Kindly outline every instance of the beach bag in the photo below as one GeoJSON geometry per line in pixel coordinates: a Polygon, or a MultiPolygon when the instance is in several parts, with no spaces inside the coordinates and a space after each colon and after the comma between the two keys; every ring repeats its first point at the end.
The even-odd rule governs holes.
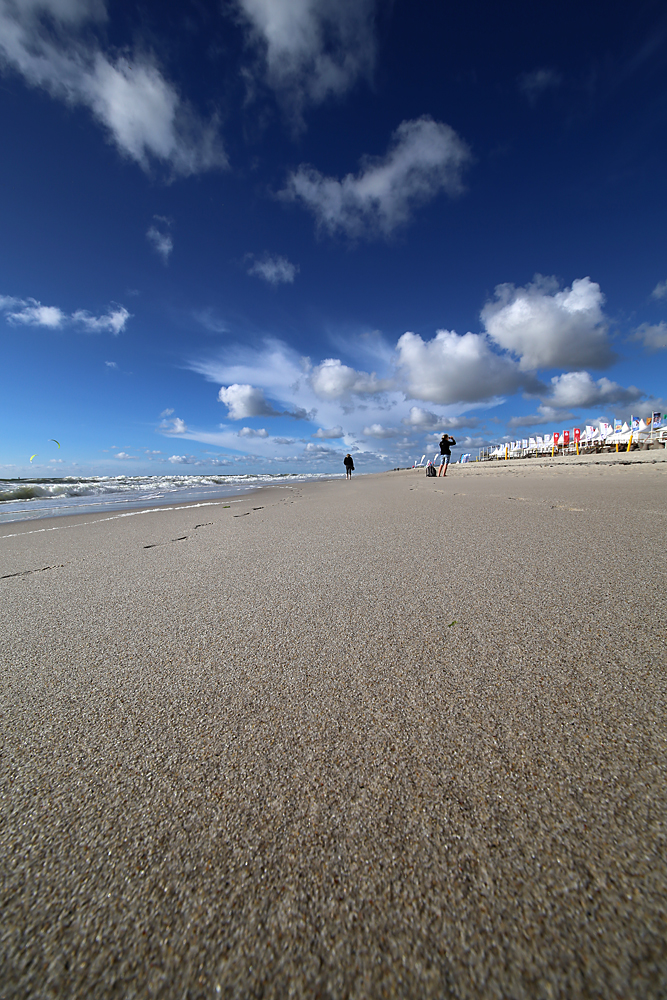
{"type": "Polygon", "coordinates": [[[434,465],[430,465],[426,467],[426,476],[429,477],[435,477],[437,476],[436,469],[434,465]]]}

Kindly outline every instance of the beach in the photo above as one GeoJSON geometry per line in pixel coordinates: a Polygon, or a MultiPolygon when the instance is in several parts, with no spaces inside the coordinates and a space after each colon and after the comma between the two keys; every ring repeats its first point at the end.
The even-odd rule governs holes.
{"type": "Polygon", "coordinates": [[[667,995],[667,745],[666,534],[667,465],[657,451],[578,462],[513,461],[453,466],[444,481],[416,469],[260,490],[241,500],[167,507],[114,516],[82,515],[0,526],[0,646],[3,749],[0,855],[2,859],[1,996],[5,998],[425,997],[494,998],[660,997],[667,995]]]}

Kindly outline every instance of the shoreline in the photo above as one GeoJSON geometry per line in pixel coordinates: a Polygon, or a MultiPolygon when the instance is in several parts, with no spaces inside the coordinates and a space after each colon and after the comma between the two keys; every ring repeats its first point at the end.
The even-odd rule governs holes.
{"type": "MultiPolygon", "coordinates": [[[[616,466],[643,465],[655,466],[667,463],[667,450],[660,451],[593,455],[547,457],[470,462],[463,465],[453,463],[447,476],[496,474],[503,472],[521,471],[598,466],[607,468],[616,466]]],[[[39,524],[56,519],[65,523],[57,527],[71,527],[94,520],[106,521],[146,514],[152,511],[186,509],[209,506],[218,507],[247,500],[250,496],[258,496],[267,490],[294,489],[344,481],[341,476],[313,481],[305,481],[292,484],[278,483],[260,485],[243,494],[233,494],[210,500],[199,500],[190,502],[176,501],[153,506],[133,507],[113,515],[106,511],[76,514],[47,514],[42,517],[20,518],[14,521],[0,522],[0,538],[9,534],[4,528],[25,524],[39,524]]],[[[398,473],[424,473],[424,466],[400,468],[369,473],[354,473],[353,480],[394,475],[398,473]]],[[[42,528],[33,529],[37,531],[50,530],[42,528]]],[[[30,532],[20,531],[14,533],[25,534],[30,532]]]]}

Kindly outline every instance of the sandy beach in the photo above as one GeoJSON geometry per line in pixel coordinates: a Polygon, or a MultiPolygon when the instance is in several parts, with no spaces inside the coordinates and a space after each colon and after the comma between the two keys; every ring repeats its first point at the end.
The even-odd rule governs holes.
{"type": "Polygon", "coordinates": [[[0,648],[3,743],[1,836],[1,998],[13,998],[415,998],[654,998],[667,996],[667,631],[665,627],[667,467],[660,452],[585,462],[514,462],[452,467],[445,481],[410,470],[257,492],[239,502],[3,525],[0,531],[0,648]]]}

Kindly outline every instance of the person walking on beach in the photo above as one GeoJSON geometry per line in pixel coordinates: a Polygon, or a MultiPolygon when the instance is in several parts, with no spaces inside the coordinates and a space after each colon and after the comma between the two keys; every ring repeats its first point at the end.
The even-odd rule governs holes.
{"type": "Polygon", "coordinates": [[[346,470],[346,479],[351,479],[352,472],[354,469],[354,463],[352,457],[348,452],[344,459],[344,463],[346,470]]]}
{"type": "Polygon", "coordinates": [[[446,477],[448,465],[451,459],[451,447],[456,445],[455,439],[444,433],[440,441],[441,463],[438,474],[438,476],[446,477]]]}

